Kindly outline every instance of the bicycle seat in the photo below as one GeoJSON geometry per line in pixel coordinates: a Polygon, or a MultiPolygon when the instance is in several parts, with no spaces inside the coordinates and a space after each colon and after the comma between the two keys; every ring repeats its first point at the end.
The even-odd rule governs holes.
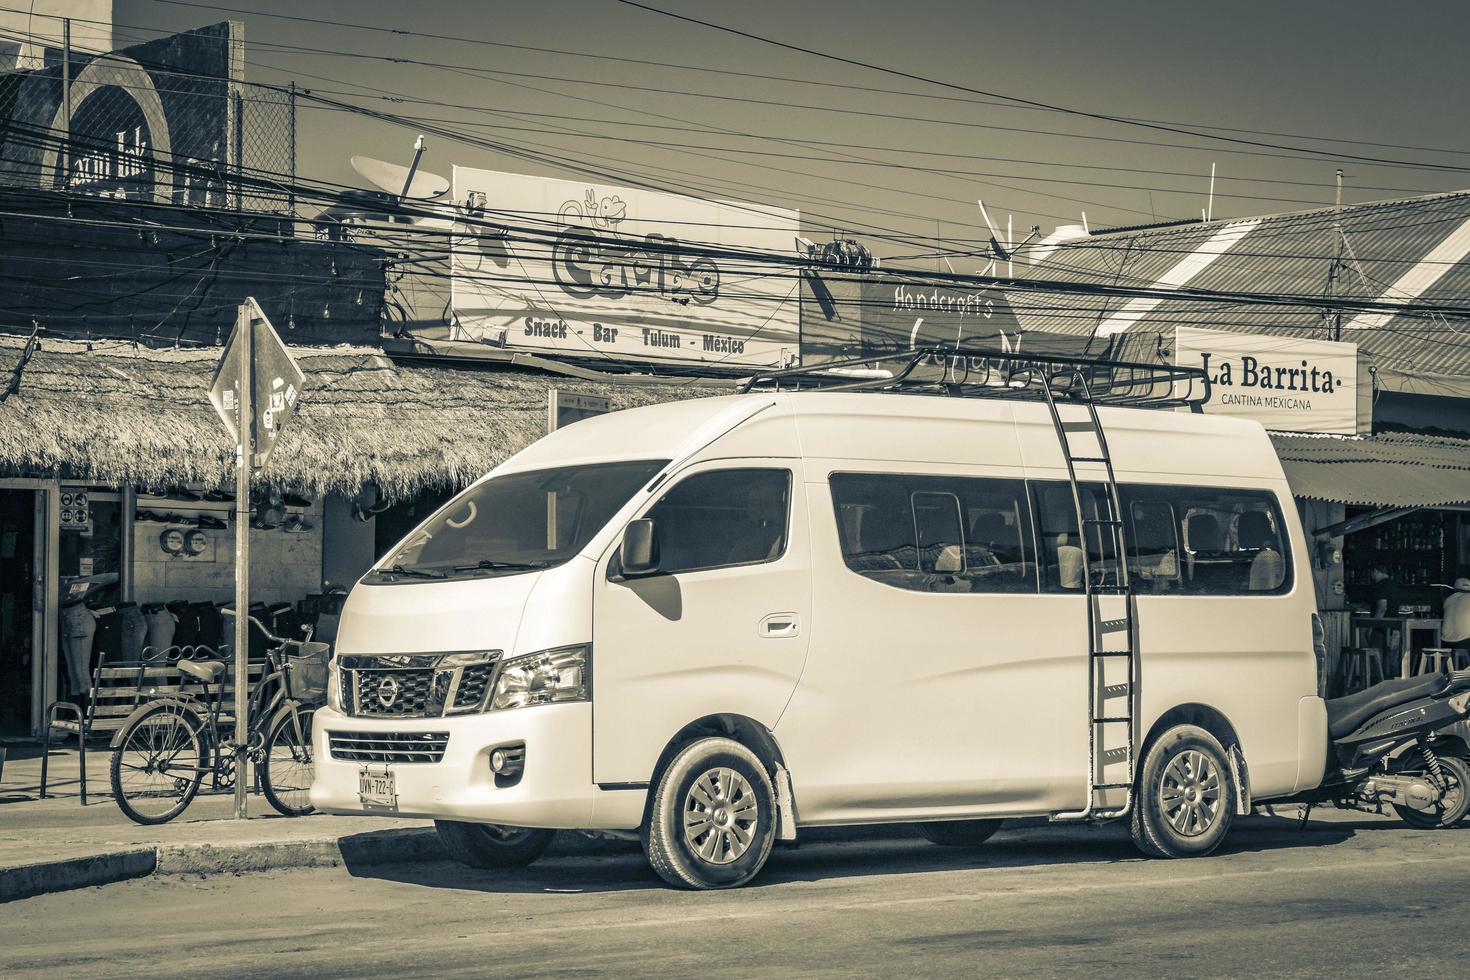
{"type": "Polygon", "coordinates": [[[178,660],[177,667],[184,673],[206,683],[216,682],[227,668],[223,662],[214,660],[204,661],[178,660]]]}

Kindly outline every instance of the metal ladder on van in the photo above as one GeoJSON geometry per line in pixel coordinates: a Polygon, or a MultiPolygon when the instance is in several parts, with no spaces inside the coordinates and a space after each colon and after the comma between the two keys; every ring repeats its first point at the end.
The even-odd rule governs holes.
{"type": "Polygon", "coordinates": [[[1133,804],[1136,738],[1134,706],[1138,675],[1134,605],[1128,574],[1121,499],[1106,438],[1084,368],[1074,367],[1062,371],[1042,370],[1041,386],[1066,464],[1079,535],[1088,623],[1088,739],[1087,802],[1081,810],[1054,814],[1054,820],[1106,819],[1127,816],[1133,804]],[[1077,464],[1102,464],[1107,476],[1101,501],[1106,515],[1090,517],[1084,512],[1083,495],[1076,469],[1077,464]],[[1058,382],[1088,410],[1086,420],[1064,421],[1058,406],[1058,382]],[[1094,436],[1098,455],[1074,452],[1072,433],[1094,436]],[[1108,560],[1106,542],[1111,542],[1112,582],[1104,565],[1094,577],[1094,544],[1099,561],[1108,560]],[[1124,764],[1127,773],[1123,780],[1102,778],[1107,766],[1124,764]],[[1100,797],[1111,790],[1124,792],[1122,805],[1110,805],[1100,797]],[[1112,745],[1108,733],[1121,729],[1126,740],[1121,748],[1112,745]],[[1110,703],[1121,703],[1121,708],[1109,708],[1110,703]]]}

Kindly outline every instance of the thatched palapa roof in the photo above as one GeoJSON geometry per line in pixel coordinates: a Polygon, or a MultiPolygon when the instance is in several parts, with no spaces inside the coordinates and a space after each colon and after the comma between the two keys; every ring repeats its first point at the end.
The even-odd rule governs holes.
{"type": "MultiPolygon", "coordinates": [[[[548,388],[608,396],[617,409],[701,395],[698,388],[589,381],[526,370],[396,362],[375,350],[363,348],[300,348],[291,350],[308,379],[303,399],[260,479],[296,492],[319,494],[330,491],[352,493],[371,482],[396,498],[432,485],[464,485],[545,433],[548,388]]],[[[184,482],[226,487],[233,482],[233,446],[206,396],[220,350],[147,350],[112,341],[80,342],[45,340],[21,370],[17,390],[0,404],[0,473],[59,474],[102,484],[159,488],[184,482]]],[[[6,390],[25,344],[22,338],[0,337],[0,391],[6,390]]]]}

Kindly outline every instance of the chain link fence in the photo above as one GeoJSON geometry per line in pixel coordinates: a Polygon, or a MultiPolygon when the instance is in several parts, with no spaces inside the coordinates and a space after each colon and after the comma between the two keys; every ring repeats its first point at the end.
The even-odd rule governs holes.
{"type": "Polygon", "coordinates": [[[237,79],[243,65],[243,44],[225,23],[102,55],[73,54],[70,65],[48,55],[44,61],[11,57],[8,69],[0,70],[0,186],[72,191],[110,197],[268,213],[294,214],[296,136],[294,88],[252,84],[237,79]]]}
{"type": "Polygon", "coordinates": [[[238,125],[234,158],[238,160],[242,177],[238,206],[241,210],[295,214],[296,199],[292,189],[296,174],[296,100],[294,87],[285,89],[241,83],[235,83],[238,125]]]}

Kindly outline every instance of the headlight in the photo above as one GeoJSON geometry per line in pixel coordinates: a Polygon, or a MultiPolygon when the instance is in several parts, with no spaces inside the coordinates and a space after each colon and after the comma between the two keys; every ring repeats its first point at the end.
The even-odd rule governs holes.
{"type": "Polygon", "coordinates": [[[341,673],[337,663],[337,659],[334,654],[328,661],[327,703],[328,707],[337,712],[343,712],[341,681],[341,673]]]}
{"type": "Polygon", "coordinates": [[[590,694],[590,646],[580,645],[546,650],[505,661],[498,675],[490,702],[492,711],[535,705],[589,700],[590,694]]]}

